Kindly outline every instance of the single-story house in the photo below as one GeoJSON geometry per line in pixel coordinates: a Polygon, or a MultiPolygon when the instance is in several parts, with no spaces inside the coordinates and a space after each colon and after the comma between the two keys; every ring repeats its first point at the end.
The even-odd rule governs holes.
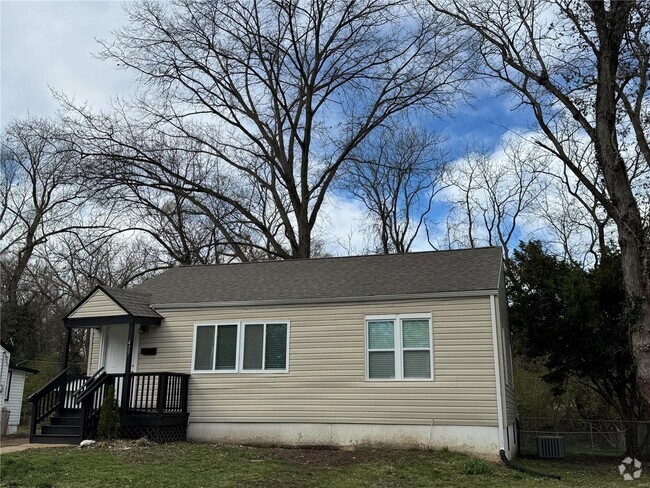
{"type": "Polygon", "coordinates": [[[1,344],[0,347],[0,412],[2,412],[2,416],[1,420],[2,424],[1,429],[1,434],[15,434],[20,423],[25,379],[27,374],[37,374],[37,370],[20,365],[11,360],[11,354],[8,346],[1,344]]]}
{"type": "Polygon", "coordinates": [[[71,442],[95,435],[99,404],[112,384],[120,402],[123,434],[133,436],[147,435],[160,441],[184,438],[200,441],[264,444],[353,446],[374,445],[454,449],[497,458],[502,449],[510,458],[516,451],[516,410],[501,248],[492,247],[461,250],[178,267],[168,270],[129,290],[98,286],[66,316],[64,323],[68,331],[79,327],[90,331],[87,377],[66,379],[64,373],[31,399],[39,404],[56,389],[76,392],[62,396],[54,410],[35,404],[32,440],[61,442],[61,432],[69,432],[71,442]],[[62,416],[71,416],[79,408],[83,432],[61,429],[62,416]],[[48,426],[46,418],[59,408],[48,426]]]}

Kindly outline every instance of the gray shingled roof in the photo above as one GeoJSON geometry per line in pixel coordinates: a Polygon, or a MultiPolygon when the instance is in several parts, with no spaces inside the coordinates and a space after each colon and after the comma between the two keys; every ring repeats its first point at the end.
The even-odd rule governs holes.
{"type": "Polygon", "coordinates": [[[102,286],[100,288],[104,291],[130,314],[136,317],[161,317],[161,315],[151,308],[150,304],[152,303],[152,295],[149,293],[137,291],[132,289],[128,290],[119,288],[102,286]]]}
{"type": "Polygon", "coordinates": [[[127,293],[148,293],[152,304],[210,303],[237,302],[326,300],[341,298],[360,298],[496,290],[501,269],[501,249],[495,247],[462,250],[438,251],[403,254],[293,260],[201,266],[192,266],[172,268],[142,283],[127,293]]]}

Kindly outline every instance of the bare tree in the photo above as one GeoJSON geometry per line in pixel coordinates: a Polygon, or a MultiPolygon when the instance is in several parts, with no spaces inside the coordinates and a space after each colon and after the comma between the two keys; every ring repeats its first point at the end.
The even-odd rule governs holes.
{"type": "Polygon", "coordinates": [[[70,106],[69,119],[84,137],[80,142],[86,157],[96,162],[88,169],[99,179],[145,185],[177,193],[208,215],[240,261],[260,253],[279,258],[306,257],[312,255],[312,233],[327,193],[342,164],[373,130],[401,112],[425,108],[435,113],[445,109],[461,94],[471,56],[455,31],[436,18],[419,18],[408,1],[355,1],[329,0],[277,2],[269,0],[241,0],[230,2],[175,1],[128,4],[129,25],[117,33],[116,43],[104,43],[104,57],[139,74],[144,89],[133,103],[116,106],[112,116],[92,114],[84,108],[70,106]]]}
{"type": "Polygon", "coordinates": [[[473,33],[480,39],[480,51],[485,67],[483,74],[499,81],[520,99],[522,104],[530,107],[545,138],[538,143],[557,157],[592,194],[616,225],[621,252],[625,286],[630,302],[630,313],[635,316],[630,331],[639,383],[646,400],[650,400],[650,237],[648,218],[649,211],[640,207],[643,198],[630,181],[637,168],[647,171],[650,160],[648,121],[648,82],[650,59],[650,3],[646,0],[633,1],[623,0],[577,2],[565,1],[494,0],[478,4],[470,1],[453,0],[446,2],[431,2],[436,13],[442,13],[461,28],[473,33]],[[575,120],[581,132],[594,147],[594,163],[602,175],[605,191],[601,191],[567,153],[564,140],[558,136],[557,124],[568,118],[575,120]],[[628,157],[631,149],[641,157],[628,157]]]}
{"type": "Polygon", "coordinates": [[[363,204],[369,213],[372,233],[378,243],[377,250],[382,253],[405,253],[410,251],[416,239],[425,233],[428,216],[432,208],[434,199],[443,187],[442,177],[447,165],[447,157],[440,138],[424,129],[406,126],[401,128],[397,123],[380,128],[352,153],[344,165],[341,175],[342,189],[363,204]]]}
{"type": "Polygon", "coordinates": [[[33,118],[10,123],[3,132],[0,163],[0,177],[2,181],[0,192],[0,268],[2,280],[2,339],[15,346],[17,357],[27,359],[59,345],[62,338],[59,323],[54,324],[51,311],[58,294],[47,286],[47,275],[40,273],[39,253],[55,242],[73,239],[83,233],[89,245],[99,239],[104,239],[111,233],[110,224],[111,217],[89,206],[75,179],[79,160],[66,133],[49,120],[33,118]]]}
{"type": "Polygon", "coordinates": [[[452,206],[451,216],[448,222],[448,240],[465,246],[474,247],[482,245],[498,246],[503,247],[506,265],[509,263],[511,242],[521,236],[523,225],[529,224],[533,207],[548,187],[549,183],[546,177],[550,158],[539,150],[516,138],[509,138],[495,155],[484,149],[468,149],[466,156],[452,165],[446,179],[449,186],[448,198],[452,206]]]}
{"type": "Polygon", "coordinates": [[[54,237],[62,235],[72,235],[84,229],[95,229],[99,234],[108,229],[107,221],[91,211],[84,214],[80,209],[86,201],[74,179],[78,160],[66,135],[54,124],[44,119],[29,119],[10,123],[3,135],[0,166],[2,185],[0,199],[2,203],[0,227],[0,265],[3,273],[5,302],[16,304],[20,301],[20,283],[36,250],[54,237]]]}
{"type": "MultiPolygon", "coordinates": [[[[597,265],[603,252],[607,252],[608,248],[615,239],[615,231],[612,227],[610,218],[599,203],[577,178],[561,162],[554,158],[548,168],[549,186],[538,198],[533,213],[542,221],[538,233],[563,259],[579,263],[584,267],[597,265]]],[[[602,188],[602,176],[597,172],[591,175],[589,170],[596,169],[589,164],[593,156],[588,145],[573,157],[577,165],[584,168],[584,173],[589,176],[594,186],[602,188]]]]}
{"type": "MultiPolygon", "coordinates": [[[[136,184],[123,178],[120,185],[108,185],[98,188],[95,184],[95,180],[87,178],[83,173],[78,177],[88,195],[99,204],[122,216],[122,229],[134,232],[138,235],[144,234],[160,248],[158,255],[160,266],[164,263],[169,267],[179,265],[214,264],[232,259],[230,247],[212,221],[203,211],[182,195],[151,187],[136,184]]],[[[216,208],[213,214],[220,214],[216,208]]],[[[227,216],[221,214],[222,220],[227,216]]]]}

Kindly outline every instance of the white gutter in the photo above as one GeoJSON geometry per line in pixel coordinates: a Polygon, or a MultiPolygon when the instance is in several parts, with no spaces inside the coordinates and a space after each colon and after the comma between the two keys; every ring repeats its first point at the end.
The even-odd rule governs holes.
{"type": "Polygon", "coordinates": [[[283,299],[228,301],[196,302],[164,303],[152,303],[151,306],[154,310],[175,309],[201,308],[206,307],[239,307],[285,305],[339,303],[409,300],[429,299],[436,298],[451,298],[485,296],[493,296],[498,294],[498,290],[491,290],[486,290],[446,292],[396,295],[381,295],[349,297],[310,298],[300,299],[295,299],[289,298],[283,299]]]}
{"type": "Polygon", "coordinates": [[[496,299],[494,295],[490,296],[491,308],[491,319],[493,343],[493,355],[495,372],[496,388],[497,402],[498,424],[500,450],[505,450],[504,433],[503,408],[501,385],[500,363],[499,358],[497,322],[496,319],[496,299]]]}

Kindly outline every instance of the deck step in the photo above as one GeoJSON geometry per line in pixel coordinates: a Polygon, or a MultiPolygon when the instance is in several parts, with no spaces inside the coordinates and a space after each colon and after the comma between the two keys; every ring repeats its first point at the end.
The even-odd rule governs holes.
{"type": "Polygon", "coordinates": [[[72,435],[81,436],[81,427],[78,425],[58,425],[55,424],[51,425],[43,425],[41,428],[41,434],[68,435],[72,435]]]}
{"type": "Polygon", "coordinates": [[[79,435],[63,434],[38,434],[30,436],[30,443],[49,444],[69,444],[73,445],[81,442],[81,439],[79,435]]]}
{"type": "Polygon", "coordinates": [[[60,417],[55,415],[50,418],[51,425],[56,425],[77,426],[81,426],[81,417],[60,417]]]}
{"type": "Polygon", "coordinates": [[[81,409],[65,409],[56,413],[56,416],[63,417],[80,417],[81,415],[81,409]]]}

